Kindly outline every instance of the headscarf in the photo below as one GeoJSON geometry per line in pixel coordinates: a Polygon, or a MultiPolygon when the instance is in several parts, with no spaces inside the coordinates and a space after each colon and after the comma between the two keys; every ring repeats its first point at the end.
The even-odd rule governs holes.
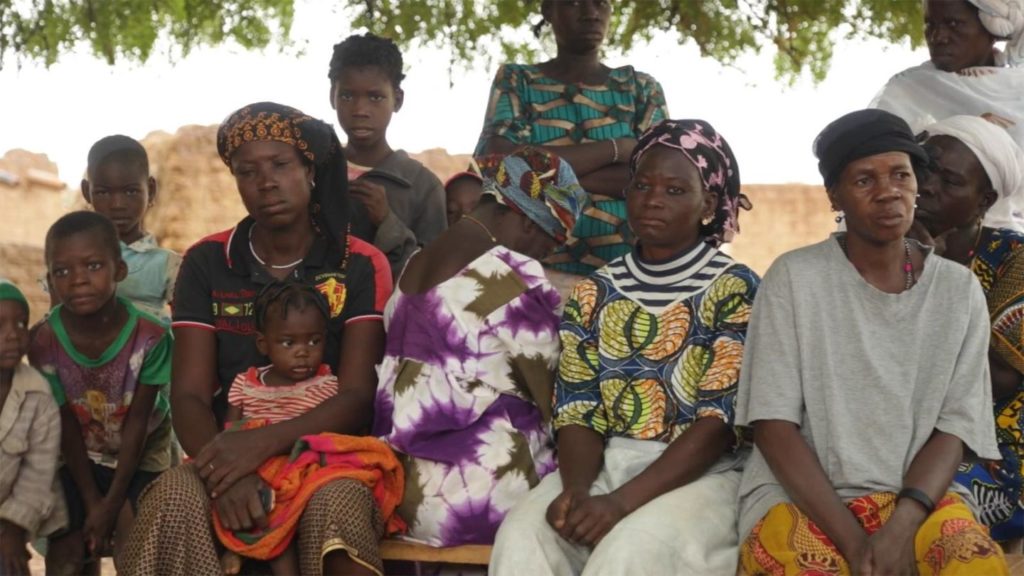
{"type": "Polygon", "coordinates": [[[239,147],[248,142],[267,141],[283,142],[294,147],[306,161],[314,166],[314,182],[311,201],[312,212],[317,223],[335,240],[344,245],[350,224],[352,233],[358,237],[372,241],[373,233],[368,218],[359,212],[359,207],[349,202],[347,169],[342,147],[331,125],[313,118],[294,108],[271,102],[261,102],[248,105],[230,114],[220,125],[217,135],[218,152],[222,160],[230,167],[230,160],[239,147]]]}
{"type": "Polygon", "coordinates": [[[27,313],[29,310],[29,305],[27,300],[19,288],[12,282],[6,279],[0,279],[0,301],[13,301],[22,305],[27,313]]]}
{"type": "Polygon", "coordinates": [[[1024,0],[967,0],[973,5],[978,8],[980,21],[986,30],[995,37],[1008,40],[1004,52],[996,51],[996,66],[1024,66],[1024,0]]]}
{"type": "Polygon", "coordinates": [[[819,160],[818,167],[826,188],[832,188],[837,182],[844,168],[855,160],[889,152],[903,152],[909,155],[916,171],[928,165],[928,155],[917,142],[907,123],[899,117],[887,111],[876,109],[865,109],[846,114],[828,124],[815,139],[812,150],[819,160]]]}
{"type": "Polygon", "coordinates": [[[1024,232],[1022,204],[1024,204],[1024,153],[1006,130],[980,117],[965,115],[957,115],[931,125],[924,130],[927,136],[947,135],[960,141],[972,151],[984,169],[994,189],[999,196],[995,204],[987,211],[984,222],[987,227],[1006,228],[1024,232]]]}
{"type": "Polygon", "coordinates": [[[738,163],[727,141],[706,121],[694,119],[664,120],[651,127],[640,136],[629,161],[630,178],[635,176],[641,157],[655,146],[659,145],[678,150],[697,168],[706,191],[717,194],[718,201],[713,221],[703,227],[702,232],[707,238],[707,242],[716,247],[731,241],[740,230],[738,221],[739,209],[750,210],[752,206],[748,198],[742,194],[738,163]]]}
{"type": "Polygon", "coordinates": [[[538,148],[525,147],[501,160],[493,177],[484,177],[483,194],[492,196],[500,203],[524,215],[562,245],[572,240],[571,233],[576,221],[589,203],[589,198],[580,185],[570,165],[559,157],[538,148]]]}
{"type": "Polygon", "coordinates": [[[458,172],[449,177],[444,184],[446,192],[451,184],[463,178],[468,178],[476,181],[482,184],[485,179],[494,176],[500,163],[504,156],[499,154],[491,154],[471,158],[466,170],[458,172]]]}

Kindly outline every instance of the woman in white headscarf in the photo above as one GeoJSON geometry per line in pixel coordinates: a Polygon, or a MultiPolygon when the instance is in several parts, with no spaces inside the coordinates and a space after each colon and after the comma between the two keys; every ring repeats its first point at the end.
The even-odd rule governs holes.
{"type": "MultiPolygon", "coordinates": [[[[894,75],[872,102],[870,106],[893,112],[907,121],[916,132],[937,121],[959,114],[983,116],[999,123],[1007,129],[1018,145],[1024,147],[1024,22],[1024,0],[924,0],[925,36],[930,55],[929,61],[894,75]],[[1003,50],[995,48],[996,43],[1006,40],[1003,50]]],[[[1003,210],[991,210],[985,224],[995,227],[1007,227],[1024,232],[1024,213],[1011,214],[1003,210]]]]}
{"type": "Polygon", "coordinates": [[[937,245],[943,256],[968,266],[978,278],[985,294],[992,328],[989,358],[997,432],[1001,461],[975,461],[962,464],[955,481],[970,489],[978,506],[978,518],[990,528],[992,537],[999,542],[1024,537],[1024,499],[1021,494],[1024,483],[1024,318],[1024,234],[1004,228],[993,228],[983,224],[987,214],[1000,205],[1013,206],[1024,194],[1024,153],[1004,129],[977,116],[954,116],[926,128],[924,147],[931,158],[931,165],[919,183],[915,227],[923,241],[937,245]]]}

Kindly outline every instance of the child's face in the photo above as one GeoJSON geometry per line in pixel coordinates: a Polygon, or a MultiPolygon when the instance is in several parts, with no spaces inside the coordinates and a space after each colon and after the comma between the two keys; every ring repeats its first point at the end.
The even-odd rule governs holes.
{"type": "Polygon", "coordinates": [[[332,104],[336,111],[340,125],[346,134],[349,145],[364,149],[372,148],[385,138],[392,114],[398,111],[401,107],[404,95],[400,89],[396,90],[391,81],[380,69],[374,66],[345,68],[332,86],[332,104]]]}
{"type": "Polygon", "coordinates": [[[83,180],[82,185],[83,196],[93,207],[95,211],[105,216],[113,222],[118,231],[120,239],[126,243],[134,242],[143,236],[143,219],[155,196],[156,183],[138,163],[112,160],[93,168],[87,180],[83,180]]]}
{"type": "Polygon", "coordinates": [[[275,373],[282,378],[297,382],[313,377],[322,363],[325,342],[326,322],[321,313],[315,306],[307,305],[301,309],[288,308],[286,317],[282,317],[279,306],[272,306],[266,313],[266,324],[263,332],[257,335],[257,345],[261,353],[269,357],[275,373]]]}
{"type": "Polygon", "coordinates": [[[10,300],[2,300],[0,304],[0,370],[11,370],[17,367],[23,357],[27,352],[29,344],[28,313],[24,306],[18,302],[10,300]]]}
{"type": "Polygon", "coordinates": [[[87,315],[97,312],[115,295],[117,283],[125,278],[128,270],[119,253],[115,255],[96,230],[86,230],[61,239],[54,240],[47,255],[49,282],[58,299],[73,315],[87,315]]]}
{"type": "Polygon", "coordinates": [[[448,225],[451,226],[466,214],[470,213],[476,208],[482,193],[482,184],[477,180],[467,177],[462,177],[449,184],[446,190],[446,205],[448,225]]]}

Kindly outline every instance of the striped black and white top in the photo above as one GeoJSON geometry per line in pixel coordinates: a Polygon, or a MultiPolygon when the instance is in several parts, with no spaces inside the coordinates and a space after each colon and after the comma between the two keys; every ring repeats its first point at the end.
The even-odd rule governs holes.
{"type": "Polygon", "coordinates": [[[609,263],[602,272],[609,276],[615,287],[627,297],[635,301],[654,314],[658,314],[670,306],[702,292],[735,262],[731,257],[704,242],[700,242],[697,246],[667,261],[655,262],[645,262],[641,260],[637,249],[609,263]]]}

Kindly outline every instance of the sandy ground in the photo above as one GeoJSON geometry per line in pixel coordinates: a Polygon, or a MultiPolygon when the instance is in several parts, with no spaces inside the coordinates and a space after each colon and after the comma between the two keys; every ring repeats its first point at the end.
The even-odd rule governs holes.
{"type": "MultiPolygon", "coordinates": [[[[33,554],[30,564],[30,569],[33,576],[44,576],[45,572],[45,566],[44,559],[32,550],[33,554]]],[[[115,576],[116,574],[112,559],[106,557],[102,562],[101,576],[115,576]]]]}

